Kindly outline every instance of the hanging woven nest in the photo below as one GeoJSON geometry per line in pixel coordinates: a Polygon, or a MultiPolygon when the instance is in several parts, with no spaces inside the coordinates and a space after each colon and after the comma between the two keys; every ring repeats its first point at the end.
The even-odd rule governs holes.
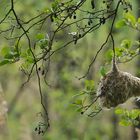
{"type": "Polygon", "coordinates": [[[97,92],[97,94],[99,97],[100,105],[104,108],[109,108],[116,107],[118,105],[123,103],[128,99],[133,96],[133,97],[140,96],[140,78],[134,76],[126,72],[120,71],[116,65],[115,63],[114,63],[111,71],[106,74],[103,78],[101,78],[97,92]]]}

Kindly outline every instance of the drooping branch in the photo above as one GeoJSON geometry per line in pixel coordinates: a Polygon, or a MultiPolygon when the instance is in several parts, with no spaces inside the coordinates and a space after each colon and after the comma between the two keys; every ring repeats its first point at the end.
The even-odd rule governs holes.
{"type": "Polygon", "coordinates": [[[105,41],[101,46],[98,51],[97,51],[90,64],[88,67],[88,69],[85,75],[79,78],[79,80],[86,77],[88,74],[93,64],[96,60],[99,54],[104,47],[108,42],[109,38],[111,37],[113,44],[114,59],[113,60],[115,64],[115,54],[114,41],[112,33],[114,25],[118,10],[119,6],[122,1],[120,1],[122,0],[118,1],[118,3],[114,11],[115,11],[113,15],[114,15],[114,16],[111,26],[109,33],[105,41]]]}

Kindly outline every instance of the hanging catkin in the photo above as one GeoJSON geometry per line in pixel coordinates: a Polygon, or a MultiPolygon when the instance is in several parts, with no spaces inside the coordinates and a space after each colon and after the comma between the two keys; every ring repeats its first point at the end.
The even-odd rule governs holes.
{"type": "Polygon", "coordinates": [[[115,107],[120,104],[124,103],[125,101],[131,97],[133,97],[140,96],[140,78],[134,76],[129,73],[121,71],[117,67],[115,62],[113,62],[113,66],[111,71],[106,74],[107,75],[102,78],[101,78],[97,91],[97,95],[99,96],[100,104],[103,108],[108,108],[115,107]]]}

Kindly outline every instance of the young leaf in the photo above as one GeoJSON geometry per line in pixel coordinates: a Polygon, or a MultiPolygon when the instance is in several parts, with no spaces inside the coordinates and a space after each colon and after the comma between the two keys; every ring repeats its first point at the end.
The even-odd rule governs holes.
{"type": "Polygon", "coordinates": [[[44,34],[39,33],[39,34],[36,35],[36,37],[39,41],[40,40],[45,38],[44,34]]]}
{"type": "Polygon", "coordinates": [[[131,111],[130,115],[131,119],[137,119],[135,118],[139,117],[140,113],[140,110],[136,109],[135,109],[131,111]]]}
{"type": "Polygon", "coordinates": [[[8,47],[3,47],[1,51],[1,55],[4,56],[10,52],[10,48],[8,47]]]}
{"type": "Polygon", "coordinates": [[[100,74],[104,77],[106,75],[106,71],[104,67],[102,65],[100,69],[100,74]]]}
{"type": "Polygon", "coordinates": [[[85,86],[86,90],[90,90],[90,91],[94,89],[95,85],[94,86],[94,81],[92,80],[85,80],[85,86]]]}
{"type": "Polygon", "coordinates": [[[122,41],[121,46],[122,47],[127,48],[125,49],[129,49],[131,46],[131,40],[126,39],[122,41]]]}
{"type": "Polygon", "coordinates": [[[136,23],[136,19],[134,15],[132,13],[128,12],[126,13],[124,13],[124,18],[134,26],[136,23]]]}
{"type": "Polygon", "coordinates": [[[124,120],[122,120],[118,123],[123,126],[128,126],[132,125],[132,122],[128,120],[122,119],[124,120]]]}
{"type": "Polygon", "coordinates": [[[123,114],[124,110],[120,108],[118,108],[114,111],[116,112],[114,113],[119,115],[123,114]]]}
{"type": "Polygon", "coordinates": [[[140,24],[140,18],[138,18],[137,22],[140,24]]]}
{"type": "Polygon", "coordinates": [[[119,21],[118,21],[115,26],[117,27],[115,28],[120,28],[126,26],[126,23],[124,19],[119,21]]]}

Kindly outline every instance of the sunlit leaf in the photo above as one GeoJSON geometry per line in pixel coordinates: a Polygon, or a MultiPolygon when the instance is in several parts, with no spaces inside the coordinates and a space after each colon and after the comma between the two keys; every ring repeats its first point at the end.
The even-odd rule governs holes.
{"type": "Polygon", "coordinates": [[[134,15],[132,13],[128,12],[126,13],[124,13],[124,17],[127,21],[128,19],[128,23],[129,22],[134,26],[136,23],[136,19],[134,15]]]}
{"type": "Polygon", "coordinates": [[[127,49],[131,47],[131,40],[126,39],[122,41],[121,46],[121,47],[125,47],[127,49]]]}
{"type": "Polygon", "coordinates": [[[39,41],[40,40],[45,38],[44,34],[39,33],[39,34],[36,35],[36,37],[39,41]]]}
{"type": "Polygon", "coordinates": [[[132,110],[130,115],[132,119],[137,119],[135,118],[139,117],[140,113],[140,110],[136,109],[132,110]]]}
{"type": "Polygon", "coordinates": [[[140,18],[138,18],[137,22],[140,24],[140,18]]]}
{"type": "Polygon", "coordinates": [[[95,86],[94,83],[94,81],[92,80],[85,80],[85,86],[86,90],[93,90],[95,86]]]}
{"type": "Polygon", "coordinates": [[[124,110],[120,108],[118,108],[115,110],[115,114],[119,114],[117,115],[123,114],[124,110]]]}
{"type": "Polygon", "coordinates": [[[115,28],[120,28],[127,25],[124,19],[123,19],[119,21],[118,21],[115,26],[117,27],[115,28]]]}
{"type": "Polygon", "coordinates": [[[123,126],[128,126],[132,125],[132,122],[131,121],[125,120],[124,119],[120,121],[119,124],[123,126]]]}
{"type": "Polygon", "coordinates": [[[4,56],[10,52],[10,48],[8,47],[3,47],[1,51],[1,55],[4,56]]]}

